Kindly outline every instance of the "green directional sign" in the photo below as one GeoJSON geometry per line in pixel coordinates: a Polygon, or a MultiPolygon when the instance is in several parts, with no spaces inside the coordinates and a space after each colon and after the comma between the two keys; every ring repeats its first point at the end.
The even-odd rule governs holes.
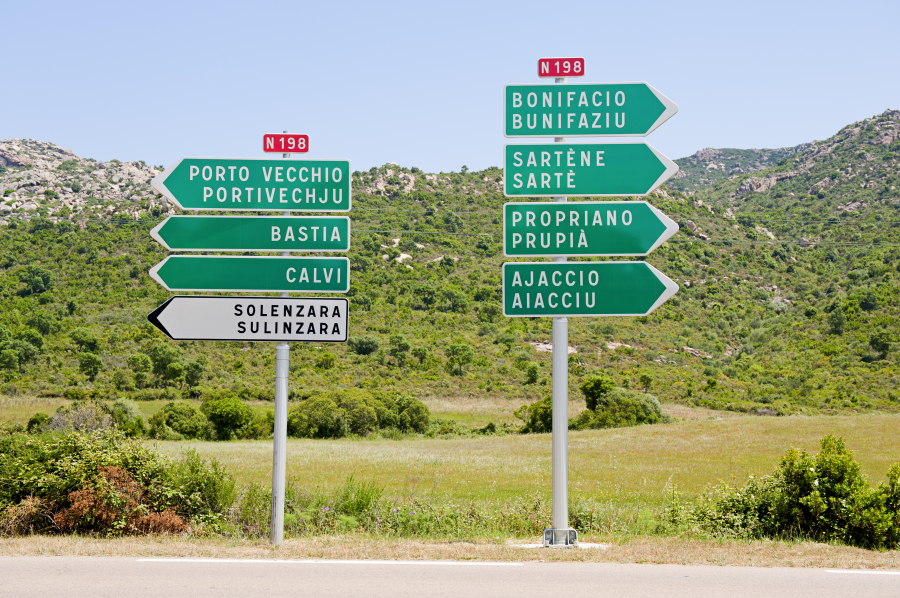
{"type": "Polygon", "coordinates": [[[509,197],[562,196],[643,196],[655,189],[678,171],[678,166],[651,146],[643,142],[628,143],[586,144],[509,144],[505,146],[504,167],[504,194],[509,197]]]}
{"type": "Polygon", "coordinates": [[[272,257],[194,256],[175,255],[168,257],[151,269],[149,273],[151,277],[166,288],[173,291],[282,292],[342,293],[349,291],[349,259],[342,257],[272,257]]]}
{"type": "Polygon", "coordinates": [[[503,238],[505,255],[526,257],[583,256],[642,256],[650,253],[678,231],[679,225],[646,201],[610,201],[606,202],[581,202],[559,203],[534,202],[508,203],[504,204],[503,238]]]}
{"type": "Polygon", "coordinates": [[[678,285],[646,262],[546,262],[542,263],[508,262],[503,265],[503,310],[506,317],[626,316],[640,316],[649,314],[678,291],[678,285]]]}
{"type": "Polygon", "coordinates": [[[647,83],[628,83],[519,84],[505,86],[504,134],[508,137],[567,137],[590,136],[645,136],[674,115],[679,110],[675,104],[647,83]]]}
{"type": "Polygon", "coordinates": [[[258,158],[183,158],[151,181],[153,187],[181,208],[186,210],[277,211],[345,212],[351,209],[351,170],[349,160],[293,160],[258,158]]]}
{"type": "Polygon", "coordinates": [[[171,216],[151,230],[151,236],[169,250],[190,251],[348,251],[350,247],[350,218],[345,216],[325,216],[289,217],[267,216],[263,217],[245,216],[171,216]]]}

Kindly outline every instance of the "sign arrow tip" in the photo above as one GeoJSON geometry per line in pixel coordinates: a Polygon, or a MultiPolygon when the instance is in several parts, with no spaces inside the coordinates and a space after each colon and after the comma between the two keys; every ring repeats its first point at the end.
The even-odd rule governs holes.
{"type": "Polygon", "coordinates": [[[169,338],[175,340],[169,332],[159,319],[160,316],[170,303],[173,301],[174,297],[167,300],[156,308],[147,316],[148,321],[169,337],[169,338]]]}
{"type": "Polygon", "coordinates": [[[678,172],[679,166],[652,146],[648,144],[646,146],[657,158],[661,162],[665,168],[665,170],[655,182],[647,194],[650,193],[678,172]]]}
{"type": "Polygon", "coordinates": [[[665,288],[663,292],[654,304],[650,308],[645,315],[652,313],[654,311],[661,305],[677,293],[679,289],[679,285],[673,281],[664,274],[648,263],[644,262],[651,270],[657,278],[664,286],[665,288]]]}
{"type": "Polygon", "coordinates": [[[169,258],[169,255],[151,269],[148,273],[150,277],[162,286],[168,290],[171,290],[158,273],[161,268],[165,265],[169,258]]]}

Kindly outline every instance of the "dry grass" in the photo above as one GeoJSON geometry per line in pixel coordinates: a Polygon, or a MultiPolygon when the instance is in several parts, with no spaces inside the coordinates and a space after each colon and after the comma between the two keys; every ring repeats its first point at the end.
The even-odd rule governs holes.
{"type": "Polygon", "coordinates": [[[662,408],[663,412],[670,416],[679,420],[684,420],[691,421],[696,420],[719,419],[729,419],[739,417],[751,417],[741,412],[714,410],[701,407],[691,407],[683,405],[671,403],[672,404],[662,404],[662,408]]]}
{"type": "MultiPolygon", "coordinates": [[[[674,484],[686,494],[695,494],[719,480],[743,480],[746,475],[771,473],[784,453],[793,446],[816,452],[819,439],[828,433],[844,436],[871,481],[880,481],[892,462],[900,461],[896,435],[900,415],[871,415],[795,417],[737,417],[724,419],[683,421],[674,424],[570,433],[570,487],[573,495],[648,505],[661,505],[667,484],[674,484]]],[[[350,474],[377,481],[396,495],[430,495],[459,500],[491,501],[539,491],[548,493],[551,484],[550,435],[514,435],[505,437],[392,440],[288,440],[288,476],[302,487],[339,485],[350,474]]],[[[160,450],[174,455],[188,446],[206,456],[218,458],[242,482],[270,483],[272,450],[271,441],[224,442],[159,442],[160,450]]]]}
{"type": "Polygon", "coordinates": [[[609,544],[608,549],[578,550],[524,549],[510,547],[510,543],[537,542],[535,538],[463,542],[384,539],[356,536],[330,536],[287,540],[282,547],[275,549],[266,542],[237,541],[170,536],[131,537],[108,539],[68,536],[29,536],[14,538],[0,538],[0,556],[82,556],[171,557],[322,559],[470,560],[493,561],[567,561],[773,567],[808,567],[854,569],[900,569],[900,551],[880,552],[808,542],[794,543],[763,541],[705,541],[648,537],[627,539],[585,537],[584,541],[601,541],[609,544]]]}
{"type": "Polygon", "coordinates": [[[33,415],[38,412],[42,412],[52,416],[60,406],[69,404],[71,401],[62,398],[50,397],[14,397],[0,396],[0,421],[9,421],[13,423],[26,424],[33,415]]]}
{"type": "MultiPolygon", "coordinates": [[[[426,396],[421,399],[429,409],[433,417],[458,421],[468,426],[481,427],[492,421],[498,425],[505,422],[514,423],[518,421],[513,415],[513,411],[519,408],[526,401],[520,398],[505,398],[497,396],[426,396]]],[[[580,401],[582,408],[584,402],[580,401]]]]}

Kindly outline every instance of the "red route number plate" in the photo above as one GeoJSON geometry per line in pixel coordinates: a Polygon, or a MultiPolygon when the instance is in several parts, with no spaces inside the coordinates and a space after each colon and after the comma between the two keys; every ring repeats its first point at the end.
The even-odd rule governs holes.
{"type": "Polygon", "coordinates": [[[585,67],[583,58],[543,58],[538,60],[538,77],[577,77],[584,76],[585,67]]]}
{"type": "Polygon", "coordinates": [[[309,151],[309,139],[308,135],[287,134],[265,134],[263,141],[263,151],[269,153],[305,153],[309,151]]]}

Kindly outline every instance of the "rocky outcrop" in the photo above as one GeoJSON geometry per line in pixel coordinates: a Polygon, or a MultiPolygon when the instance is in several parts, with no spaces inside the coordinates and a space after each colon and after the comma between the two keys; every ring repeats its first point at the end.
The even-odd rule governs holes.
{"type": "Polygon", "coordinates": [[[4,148],[0,150],[0,165],[4,166],[23,167],[33,163],[30,157],[24,154],[20,154],[14,149],[18,146],[14,146],[9,149],[4,148]]]}
{"type": "Polygon", "coordinates": [[[772,174],[765,177],[751,177],[743,181],[737,191],[737,195],[746,195],[755,192],[763,192],[772,188],[780,181],[792,178],[799,174],[795,171],[784,172],[772,174]]]}
{"type": "Polygon", "coordinates": [[[7,216],[18,211],[36,211],[52,218],[61,212],[75,217],[88,213],[95,218],[126,217],[137,218],[143,212],[153,209],[157,215],[173,213],[167,202],[150,187],[150,180],[160,172],[139,161],[121,163],[115,160],[102,163],[89,159],[80,158],[70,150],[42,141],[22,139],[0,139],[0,164],[6,167],[7,172],[0,174],[0,189],[4,193],[0,200],[0,213],[7,216]]]}

